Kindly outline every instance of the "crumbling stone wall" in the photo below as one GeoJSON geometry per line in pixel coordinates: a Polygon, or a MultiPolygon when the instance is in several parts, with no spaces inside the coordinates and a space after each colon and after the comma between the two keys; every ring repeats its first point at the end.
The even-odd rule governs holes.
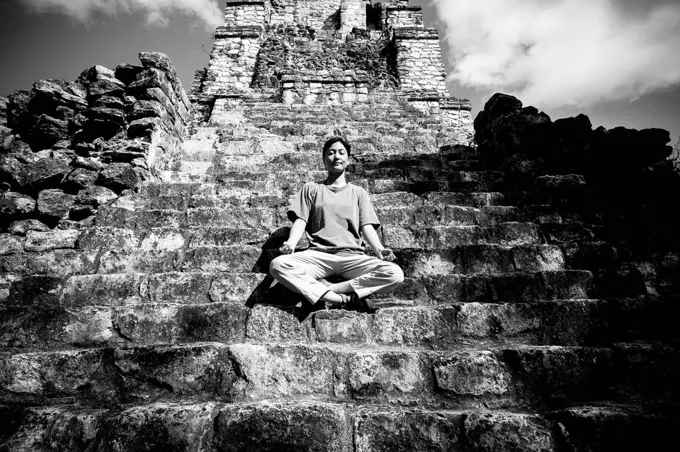
{"type": "Polygon", "coordinates": [[[211,55],[210,62],[204,82],[203,94],[210,95],[244,94],[250,91],[258,53],[261,45],[259,28],[235,28],[220,27],[216,30],[213,49],[211,55]]]}
{"type": "Polygon", "coordinates": [[[225,10],[225,24],[232,27],[238,27],[261,26],[265,23],[267,12],[265,6],[266,1],[258,0],[240,0],[236,1],[228,0],[225,10]]]}
{"type": "Polygon", "coordinates": [[[99,206],[112,200],[126,190],[135,189],[145,180],[153,179],[156,171],[167,169],[180,157],[180,148],[192,107],[173,66],[166,55],[155,53],[140,53],[141,66],[122,64],[112,70],[98,65],[82,72],[76,81],[44,80],[35,83],[32,90],[14,92],[0,102],[0,180],[2,187],[0,198],[0,229],[8,229],[13,233],[25,233],[27,228],[68,227],[73,223],[92,219],[99,206]]]}
{"type": "Polygon", "coordinates": [[[590,120],[584,115],[554,121],[534,107],[525,107],[514,97],[497,94],[492,97],[474,121],[479,152],[491,166],[503,172],[509,201],[520,204],[550,204],[559,206],[565,217],[565,225],[550,232],[551,239],[584,243],[591,245],[572,257],[585,267],[605,274],[598,274],[599,292],[615,296],[633,293],[641,295],[674,295],[680,288],[680,207],[672,195],[680,192],[680,178],[668,157],[672,151],[669,132],[659,129],[634,130],[620,127],[609,130],[602,127],[593,130],[590,120]],[[614,245],[614,249],[596,245],[604,242],[614,245]]]}
{"type": "Polygon", "coordinates": [[[345,82],[345,78],[355,78],[371,88],[388,86],[396,88],[398,84],[390,56],[393,51],[389,38],[384,35],[377,39],[371,39],[359,31],[350,34],[346,40],[326,40],[322,41],[315,39],[316,30],[302,25],[283,27],[277,27],[269,30],[268,36],[260,50],[252,84],[257,87],[280,87],[282,76],[299,74],[303,76],[312,76],[316,79],[321,79],[325,76],[328,82],[338,81],[345,82]]]}
{"type": "Polygon", "coordinates": [[[432,92],[444,97],[448,96],[448,91],[445,84],[445,70],[442,60],[441,50],[439,42],[438,33],[434,30],[418,28],[400,28],[395,31],[395,40],[397,51],[397,61],[398,75],[402,90],[406,92],[432,92]]]}
{"type": "Polygon", "coordinates": [[[419,7],[400,7],[398,8],[390,7],[385,9],[386,21],[386,25],[393,28],[414,27],[423,27],[422,9],[419,7]]]}

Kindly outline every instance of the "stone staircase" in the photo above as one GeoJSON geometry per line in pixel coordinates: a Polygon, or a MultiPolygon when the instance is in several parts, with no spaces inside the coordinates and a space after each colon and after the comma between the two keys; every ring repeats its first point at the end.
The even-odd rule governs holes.
{"type": "Polygon", "coordinates": [[[176,167],[100,209],[94,225],[27,232],[23,246],[29,252],[4,256],[2,272],[16,274],[0,312],[0,450],[15,451],[208,451],[546,451],[671,450],[678,424],[676,384],[680,375],[680,356],[673,341],[678,303],[618,288],[614,298],[600,271],[617,258],[616,249],[596,235],[597,225],[587,225],[535,193],[511,197],[502,173],[490,170],[473,148],[445,145],[442,132],[416,111],[391,115],[388,103],[364,108],[294,107],[264,103],[230,111],[228,121],[195,124],[176,167]],[[407,280],[395,293],[375,298],[379,311],[370,314],[338,310],[313,312],[298,296],[275,285],[265,272],[287,232],[287,200],[307,181],[323,178],[319,149],[330,123],[355,143],[350,179],[368,190],[383,225],[382,241],[394,249],[407,280]]]}

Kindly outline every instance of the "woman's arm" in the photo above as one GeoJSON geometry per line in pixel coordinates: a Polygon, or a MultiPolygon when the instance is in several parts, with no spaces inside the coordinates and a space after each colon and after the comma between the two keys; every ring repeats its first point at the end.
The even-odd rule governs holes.
{"type": "Polygon", "coordinates": [[[280,247],[279,251],[283,254],[289,254],[293,253],[306,228],[306,222],[298,217],[293,224],[289,233],[289,237],[287,241],[280,247]]]}
{"type": "Polygon", "coordinates": [[[362,227],[361,231],[365,239],[374,251],[379,259],[390,261],[394,261],[396,257],[391,249],[383,247],[378,236],[377,232],[372,224],[367,224],[362,227]]]}

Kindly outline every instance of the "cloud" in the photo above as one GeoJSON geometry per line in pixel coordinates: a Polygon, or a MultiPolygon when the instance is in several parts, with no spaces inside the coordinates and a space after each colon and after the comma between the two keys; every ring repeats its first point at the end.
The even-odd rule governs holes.
{"type": "Polygon", "coordinates": [[[218,0],[20,0],[28,9],[38,13],[53,12],[64,14],[74,18],[84,23],[89,23],[95,13],[115,17],[121,14],[130,14],[139,13],[144,14],[147,25],[164,27],[168,26],[171,16],[182,15],[194,17],[204,25],[207,30],[213,30],[223,23],[223,17],[218,0]]]}
{"type": "Polygon", "coordinates": [[[676,1],[648,0],[641,2],[630,0],[431,0],[444,27],[445,39],[450,48],[449,58],[454,70],[449,76],[451,80],[465,86],[487,91],[501,91],[515,94],[528,104],[539,104],[553,107],[573,105],[586,106],[602,101],[633,100],[644,94],[680,83],[680,6],[676,1]]]}

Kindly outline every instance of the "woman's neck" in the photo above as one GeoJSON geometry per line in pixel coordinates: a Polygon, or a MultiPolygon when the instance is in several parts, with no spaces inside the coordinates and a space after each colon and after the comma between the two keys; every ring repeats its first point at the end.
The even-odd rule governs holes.
{"type": "Polygon", "coordinates": [[[324,180],[325,185],[337,187],[341,187],[347,185],[347,183],[345,175],[345,171],[337,173],[333,173],[329,172],[325,181],[324,180]]]}

